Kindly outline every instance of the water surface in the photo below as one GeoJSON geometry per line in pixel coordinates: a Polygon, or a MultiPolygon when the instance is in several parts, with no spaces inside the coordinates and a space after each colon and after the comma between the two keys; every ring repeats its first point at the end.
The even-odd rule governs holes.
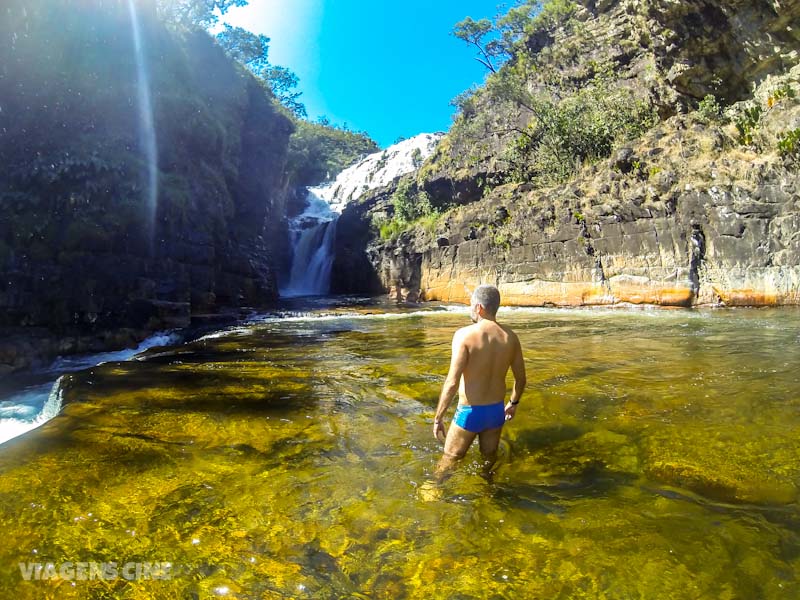
{"type": "Polygon", "coordinates": [[[505,428],[501,462],[492,481],[482,477],[476,448],[436,494],[424,493],[442,448],[431,436],[431,419],[447,367],[453,330],[470,322],[464,310],[395,310],[383,315],[365,306],[266,317],[172,348],[150,350],[135,361],[107,363],[63,378],[63,413],[40,428],[0,447],[1,588],[21,598],[61,597],[182,598],[790,598],[800,596],[800,512],[796,503],[800,471],[800,388],[797,375],[800,312],[793,310],[506,310],[500,319],[520,332],[530,382],[516,419],[505,428]],[[169,561],[175,570],[169,581],[22,581],[19,561],[169,561]]]}

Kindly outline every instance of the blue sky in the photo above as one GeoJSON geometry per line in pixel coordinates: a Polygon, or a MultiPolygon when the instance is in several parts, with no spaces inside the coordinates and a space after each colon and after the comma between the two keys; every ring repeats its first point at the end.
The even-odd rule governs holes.
{"type": "Polygon", "coordinates": [[[450,34],[454,24],[468,15],[476,19],[495,16],[499,0],[251,0],[249,6],[229,10],[222,21],[271,37],[270,58],[272,63],[291,68],[300,78],[300,89],[311,120],[325,115],[335,123],[366,131],[382,146],[390,145],[399,137],[409,137],[422,132],[445,131],[449,126],[453,109],[450,100],[473,84],[483,82],[486,69],[474,60],[474,52],[450,34]]]}

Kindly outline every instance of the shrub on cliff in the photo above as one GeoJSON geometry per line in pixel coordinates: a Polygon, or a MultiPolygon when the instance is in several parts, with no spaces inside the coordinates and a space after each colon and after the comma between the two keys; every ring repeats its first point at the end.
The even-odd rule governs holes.
{"type": "Polygon", "coordinates": [[[373,219],[373,226],[384,241],[396,238],[403,232],[415,226],[419,225],[428,230],[433,230],[440,215],[439,210],[433,206],[430,196],[423,190],[419,190],[413,179],[407,177],[400,180],[397,187],[391,197],[392,216],[380,215],[373,219]]]}
{"type": "Polygon", "coordinates": [[[543,184],[559,183],[571,177],[582,164],[609,157],[616,143],[637,137],[654,125],[656,118],[654,110],[645,102],[636,98],[631,91],[623,88],[614,88],[607,80],[602,79],[561,101],[545,97],[531,97],[527,105],[533,116],[525,129],[508,147],[506,157],[511,166],[511,178],[516,181],[537,181],[543,184]]]}
{"type": "Polygon", "coordinates": [[[417,190],[410,179],[402,179],[392,197],[392,203],[394,210],[395,217],[402,222],[410,223],[423,216],[430,214],[433,210],[431,203],[430,198],[426,192],[417,190]]]}
{"type": "Polygon", "coordinates": [[[459,110],[450,133],[452,151],[441,166],[448,168],[489,169],[498,172],[493,181],[531,181],[543,185],[564,181],[573,175],[581,164],[608,157],[617,143],[636,137],[654,125],[657,116],[653,108],[629,89],[619,86],[614,65],[606,61],[589,60],[587,75],[579,84],[560,77],[559,61],[581,59],[548,55],[542,50],[552,44],[554,38],[576,31],[580,23],[574,17],[579,5],[572,0],[528,1],[521,2],[493,22],[477,22],[467,19],[456,26],[455,35],[479,48],[481,62],[492,68],[483,87],[469,90],[454,101],[459,110]],[[499,67],[495,66],[501,58],[508,60],[499,67]]]}

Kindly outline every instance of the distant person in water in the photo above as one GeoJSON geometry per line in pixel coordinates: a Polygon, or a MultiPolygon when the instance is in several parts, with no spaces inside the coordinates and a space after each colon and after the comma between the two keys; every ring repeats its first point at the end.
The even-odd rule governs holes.
{"type": "Polygon", "coordinates": [[[500,294],[496,286],[480,285],[471,296],[471,318],[474,324],[458,330],[453,337],[451,365],[440,396],[434,421],[433,432],[437,439],[444,442],[444,454],[437,468],[437,478],[440,482],[448,476],[459,459],[463,458],[477,435],[487,474],[495,463],[503,424],[514,417],[526,383],[526,376],[521,346],[517,335],[509,328],[497,323],[496,317],[500,304],[500,294]],[[458,389],[459,399],[453,420],[446,434],[443,419],[458,389]],[[515,382],[509,403],[504,404],[506,389],[506,376],[511,367],[515,382]]]}

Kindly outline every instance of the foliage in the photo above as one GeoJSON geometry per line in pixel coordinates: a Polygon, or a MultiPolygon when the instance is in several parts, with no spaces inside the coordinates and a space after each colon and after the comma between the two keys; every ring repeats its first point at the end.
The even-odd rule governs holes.
{"type": "Polygon", "coordinates": [[[550,31],[568,22],[577,9],[575,0],[521,0],[505,14],[498,16],[494,20],[484,19],[476,21],[469,17],[455,24],[452,34],[479,51],[475,59],[493,73],[498,72],[500,65],[510,58],[516,57],[524,47],[526,41],[541,31],[550,31]]]}
{"type": "Polygon", "coordinates": [[[230,57],[244,65],[257,74],[269,64],[267,58],[270,39],[266,36],[254,34],[240,27],[233,27],[225,23],[223,30],[216,35],[216,41],[230,57]]]}
{"type": "Polygon", "coordinates": [[[233,7],[240,7],[248,5],[249,0],[156,0],[156,7],[160,17],[166,22],[178,28],[191,29],[200,29],[205,30],[217,24],[219,19],[218,15],[225,15],[228,10],[233,7]]]}
{"type": "Polygon", "coordinates": [[[796,160],[800,160],[800,128],[797,128],[784,133],[779,136],[778,147],[779,154],[783,157],[796,160]]]}
{"type": "Polygon", "coordinates": [[[537,29],[552,29],[559,26],[564,23],[573,16],[577,9],[577,3],[573,0],[551,0],[543,2],[535,2],[534,4],[540,7],[528,26],[527,34],[537,29]]]}
{"type": "Polygon", "coordinates": [[[499,72],[487,78],[485,89],[486,96],[495,101],[509,102],[525,108],[532,112],[536,112],[539,98],[528,86],[528,79],[531,72],[534,68],[529,59],[521,57],[519,59],[507,65],[499,72]]]}
{"type": "Polygon", "coordinates": [[[470,16],[456,24],[452,32],[455,37],[475,47],[478,51],[478,56],[474,59],[492,72],[497,72],[494,62],[500,58],[503,54],[503,50],[502,46],[498,40],[492,40],[486,41],[487,37],[494,32],[494,24],[488,19],[483,19],[479,21],[475,21],[470,16]]]}
{"type": "Polygon", "coordinates": [[[380,171],[387,167],[389,160],[389,155],[385,150],[381,155],[373,170],[375,172],[380,171]]]}
{"type": "Polygon", "coordinates": [[[385,241],[397,238],[406,228],[407,224],[396,219],[387,219],[384,217],[378,217],[373,222],[373,226],[378,230],[380,238],[385,241]]]}
{"type": "Polygon", "coordinates": [[[783,83],[771,92],[767,100],[767,107],[771,108],[782,100],[789,98],[796,98],[796,91],[787,83],[783,83]]]}
{"type": "Polygon", "coordinates": [[[758,104],[745,108],[736,116],[734,120],[739,136],[739,142],[743,145],[749,146],[753,145],[755,132],[759,124],[763,109],[758,104]]]}
{"type": "Polygon", "coordinates": [[[476,99],[481,90],[475,84],[467,90],[460,93],[450,101],[450,105],[458,109],[457,115],[467,118],[474,116],[477,111],[477,104],[476,99]]]}
{"type": "Polygon", "coordinates": [[[298,99],[303,93],[296,90],[300,80],[292,71],[284,67],[273,65],[268,61],[268,54],[270,38],[266,36],[253,33],[239,27],[235,27],[225,24],[223,30],[216,35],[216,40],[229,56],[244,66],[256,77],[267,85],[281,104],[297,117],[302,118],[308,116],[305,107],[298,99]]]}
{"type": "Polygon", "coordinates": [[[295,121],[296,129],[290,140],[288,155],[287,172],[293,185],[306,186],[315,185],[334,178],[343,170],[356,162],[365,155],[379,151],[378,145],[365,132],[356,132],[333,126],[326,120],[315,123],[299,119],[295,121]]]}
{"type": "Polygon", "coordinates": [[[275,66],[271,66],[264,71],[264,76],[274,94],[281,104],[290,110],[296,117],[303,118],[307,117],[307,112],[304,104],[298,100],[302,93],[296,90],[299,83],[299,79],[295,73],[285,67],[275,66]]]}
{"type": "Polygon", "coordinates": [[[423,161],[421,148],[415,148],[411,156],[413,166],[417,169],[422,165],[423,161]]]}
{"type": "Polygon", "coordinates": [[[557,183],[566,180],[585,162],[592,162],[609,156],[618,142],[634,138],[653,126],[657,117],[652,107],[634,96],[629,90],[613,87],[603,78],[561,101],[544,96],[526,98],[526,105],[534,115],[527,127],[508,148],[506,156],[512,166],[512,179],[519,181],[535,180],[543,184],[557,183]]]}
{"type": "Polygon", "coordinates": [[[416,184],[412,178],[402,178],[391,198],[393,213],[392,218],[380,217],[373,220],[373,225],[378,230],[382,240],[388,240],[396,238],[403,232],[417,225],[430,232],[434,231],[441,214],[433,205],[430,196],[423,190],[419,190],[416,184]]]}
{"type": "Polygon", "coordinates": [[[411,222],[424,215],[430,214],[433,211],[430,199],[427,193],[423,191],[416,191],[416,187],[411,180],[406,178],[401,181],[398,186],[392,197],[392,202],[395,218],[407,223],[411,222]]]}
{"type": "Polygon", "coordinates": [[[713,94],[707,94],[704,98],[698,105],[697,116],[701,122],[708,123],[721,121],[723,117],[723,111],[721,106],[713,94]]]}

